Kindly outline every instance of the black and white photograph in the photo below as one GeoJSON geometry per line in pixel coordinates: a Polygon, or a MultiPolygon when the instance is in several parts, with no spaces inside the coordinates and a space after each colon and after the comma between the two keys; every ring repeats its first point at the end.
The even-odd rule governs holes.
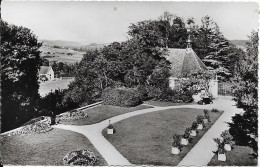
{"type": "Polygon", "coordinates": [[[259,43],[259,0],[215,1],[89,1],[2,0],[1,5],[1,36],[0,40],[1,68],[1,105],[0,166],[156,166],[258,166],[258,65],[259,43]]]}

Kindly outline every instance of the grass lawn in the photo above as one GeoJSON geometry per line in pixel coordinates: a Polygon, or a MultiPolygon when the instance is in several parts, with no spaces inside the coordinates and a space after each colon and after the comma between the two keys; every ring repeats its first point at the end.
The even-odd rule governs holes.
{"type": "Polygon", "coordinates": [[[149,104],[150,105],[162,107],[171,106],[187,105],[190,105],[197,104],[192,102],[193,103],[174,103],[170,102],[158,101],[148,100],[150,101],[145,101],[144,104],[149,104]]]}
{"type": "Polygon", "coordinates": [[[48,93],[57,89],[67,89],[70,82],[71,82],[75,79],[56,79],[58,80],[43,82],[45,83],[40,83],[39,92],[39,93],[42,97],[46,95],[48,93]]]}
{"type": "Polygon", "coordinates": [[[54,129],[44,134],[15,135],[8,137],[1,137],[1,157],[3,164],[8,165],[6,164],[17,165],[64,165],[62,160],[67,153],[79,149],[88,149],[94,153],[97,157],[98,161],[97,165],[107,165],[106,161],[103,158],[97,151],[87,138],[84,135],[69,131],[65,130],[58,129],[54,129]]]}
{"type": "Polygon", "coordinates": [[[88,125],[100,122],[109,118],[126,113],[138,110],[149,108],[151,108],[151,107],[143,105],[141,105],[134,107],[124,108],[126,107],[121,107],[106,105],[100,105],[89,109],[87,109],[84,111],[88,113],[88,117],[79,120],[65,121],[60,121],[61,124],[81,125],[88,125]]]}
{"type": "Polygon", "coordinates": [[[217,159],[217,155],[214,155],[214,156],[211,160],[208,165],[211,166],[257,166],[257,159],[253,159],[251,155],[249,154],[253,153],[253,150],[251,148],[242,146],[234,146],[234,150],[233,148],[232,151],[227,152],[227,159],[225,162],[219,161],[217,159]]]}
{"type": "Polygon", "coordinates": [[[199,140],[204,134],[213,124],[223,112],[215,113],[210,112],[210,115],[212,122],[206,124],[206,128],[199,132],[199,133],[188,146],[184,146],[180,154],[178,155],[172,155],[171,151],[172,137],[174,133],[182,135],[187,127],[191,126],[192,122],[195,121],[198,114],[203,114],[203,110],[195,109],[182,108],[180,109],[172,109],[145,114],[136,116],[119,122],[112,125],[115,127],[116,133],[112,135],[106,135],[106,128],[102,132],[106,139],[110,141],[120,153],[128,159],[132,164],[139,165],[159,165],[174,166],[178,164],[189,151],[199,140]]]}

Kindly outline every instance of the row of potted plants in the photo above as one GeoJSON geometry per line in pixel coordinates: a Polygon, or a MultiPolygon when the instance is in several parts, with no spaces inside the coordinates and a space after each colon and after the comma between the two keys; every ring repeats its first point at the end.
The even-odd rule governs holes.
{"type": "Polygon", "coordinates": [[[213,138],[213,139],[217,144],[217,150],[216,152],[218,156],[218,160],[221,161],[226,161],[226,153],[227,151],[231,151],[232,150],[232,146],[234,145],[233,139],[228,130],[226,130],[222,132],[220,137],[218,138],[213,138]]]}
{"type": "Polygon", "coordinates": [[[176,155],[180,153],[181,148],[183,145],[187,145],[191,142],[192,138],[193,137],[197,136],[198,130],[202,130],[205,126],[206,123],[210,122],[209,110],[204,110],[204,116],[202,115],[198,115],[196,119],[197,120],[193,122],[191,127],[186,128],[186,129],[183,135],[179,135],[177,134],[173,135],[172,150],[172,154],[174,154],[176,155]]]}

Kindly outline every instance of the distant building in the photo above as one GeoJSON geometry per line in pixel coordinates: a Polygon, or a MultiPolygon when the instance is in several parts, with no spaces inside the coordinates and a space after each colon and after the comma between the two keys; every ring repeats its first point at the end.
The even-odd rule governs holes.
{"type": "Polygon", "coordinates": [[[39,80],[44,81],[42,82],[46,81],[49,81],[54,80],[54,72],[51,66],[41,66],[41,67],[39,71],[39,80]]]}

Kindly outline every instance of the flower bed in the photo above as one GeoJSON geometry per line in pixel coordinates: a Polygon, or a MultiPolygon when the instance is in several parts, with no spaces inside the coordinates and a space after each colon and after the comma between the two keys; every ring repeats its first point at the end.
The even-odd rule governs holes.
{"type": "Polygon", "coordinates": [[[86,165],[91,166],[95,165],[97,161],[96,157],[93,152],[92,152],[88,150],[76,150],[78,151],[73,151],[67,154],[63,159],[64,166],[65,165],[86,165]]]}
{"type": "Polygon", "coordinates": [[[64,120],[66,121],[73,120],[77,120],[85,118],[89,117],[88,116],[88,114],[86,112],[82,111],[75,111],[71,112],[66,112],[56,117],[60,120],[64,120]]]}
{"type": "Polygon", "coordinates": [[[52,130],[53,129],[50,125],[50,117],[43,117],[43,119],[37,122],[35,122],[31,124],[24,126],[16,130],[9,133],[7,133],[3,136],[9,136],[21,134],[36,133],[45,133],[52,130]]]}

